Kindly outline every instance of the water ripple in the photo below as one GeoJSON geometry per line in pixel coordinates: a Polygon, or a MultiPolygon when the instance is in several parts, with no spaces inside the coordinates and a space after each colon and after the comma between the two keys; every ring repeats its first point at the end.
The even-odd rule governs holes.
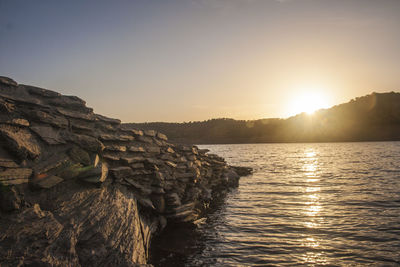
{"type": "Polygon", "coordinates": [[[400,142],[378,142],[376,143],[288,144],[220,145],[200,146],[226,158],[230,164],[251,166],[255,170],[252,176],[242,178],[239,189],[229,194],[223,206],[209,215],[206,225],[198,230],[204,238],[201,248],[189,256],[185,264],[191,266],[317,266],[321,265],[338,266],[370,265],[375,266],[399,266],[400,259],[400,142]]]}

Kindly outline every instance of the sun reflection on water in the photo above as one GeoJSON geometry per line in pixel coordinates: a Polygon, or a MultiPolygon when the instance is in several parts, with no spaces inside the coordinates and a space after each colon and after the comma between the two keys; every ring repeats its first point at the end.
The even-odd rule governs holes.
{"type": "MultiPolygon", "coordinates": [[[[302,167],[303,172],[305,181],[304,196],[305,196],[304,207],[304,226],[310,229],[315,229],[320,227],[320,216],[322,208],[321,202],[321,195],[320,193],[321,189],[318,185],[320,178],[318,171],[319,168],[318,163],[318,159],[317,152],[312,149],[307,149],[304,153],[303,161],[304,163],[302,167]]],[[[312,251],[308,251],[303,255],[303,259],[306,263],[311,264],[323,263],[325,261],[323,254],[312,251]]],[[[302,241],[302,245],[311,249],[315,249],[320,247],[320,242],[318,238],[312,234],[306,234],[302,241]]]]}

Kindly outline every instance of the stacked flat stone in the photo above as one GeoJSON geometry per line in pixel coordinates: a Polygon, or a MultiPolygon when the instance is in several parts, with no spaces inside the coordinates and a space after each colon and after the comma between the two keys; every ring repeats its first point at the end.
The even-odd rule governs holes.
{"type": "Polygon", "coordinates": [[[84,101],[74,96],[65,96],[49,90],[25,85],[19,85],[11,79],[2,77],[0,91],[1,116],[0,121],[1,144],[0,149],[0,184],[5,185],[13,185],[28,183],[34,188],[47,189],[60,184],[67,180],[99,184],[107,181],[124,185],[132,190],[142,206],[152,209],[169,219],[181,221],[194,221],[200,213],[195,207],[201,207],[205,201],[210,201],[213,190],[219,187],[237,184],[238,177],[222,158],[215,155],[209,155],[194,146],[175,145],[170,143],[165,135],[152,130],[144,131],[130,128],[117,120],[93,113],[93,109],[86,107],[84,101]]]}
{"type": "MultiPolygon", "coordinates": [[[[164,134],[151,130],[133,129],[117,120],[96,114],[79,97],[62,95],[56,92],[32,86],[19,84],[5,76],[0,78],[0,211],[11,216],[47,216],[52,229],[65,229],[67,224],[59,225],[51,213],[43,213],[37,202],[47,205],[45,200],[55,195],[56,204],[59,198],[62,207],[52,207],[54,213],[67,218],[72,221],[86,220],[83,214],[99,209],[103,216],[92,214],[92,220],[110,220],[114,223],[119,222],[112,216],[107,215],[108,209],[102,206],[94,207],[96,201],[103,201],[111,198],[114,206],[123,202],[128,204],[120,208],[131,210],[134,214],[122,222],[126,224],[136,224],[135,233],[122,249],[117,234],[113,234],[111,247],[119,251],[132,249],[133,243],[140,239],[143,244],[142,252],[147,250],[151,234],[164,228],[167,223],[192,222],[199,219],[201,213],[213,197],[233,186],[237,186],[239,178],[234,168],[227,165],[223,158],[208,153],[193,146],[185,146],[170,143],[164,134]],[[62,210],[69,206],[73,209],[81,210],[82,214],[70,213],[62,210]],[[129,205],[132,200],[140,207],[139,212],[129,205]],[[69,194],[73,195],[71,200],[69,194]]],[[[146,252],[136,253],[127,257],[128,261],[143,263],[146,252]]],[[[89,232],[106,230],[102,225],[91,223],[89,232]],[[95,226],[97,230],[90,229],[95,226]]],[[[105,258],[119,261],[121,255],[113,257],[102,250],[105,258]]],[[[45,241],[40,251],[49,251],[45,241]]],[[[69,259],[61,263],[76,265],[69,259]]],[[[46,258],[50,259],[50,255],[44,254],[39,262],[46,258]]],[[[26,259],[30,259],[26,251],[21,253],[26,259]]],[[[64,239],[72,240],[77,237],[69,237],[66,233],[64,239]]],[[[91,253],[80,258],[92,259],[91,253]]],[[[101,264],[101,256],[96,256],[96,262],[101,264]]],[[[4,255],[13,255],[14,252],[4,252],[4,255]]],[[[65,234],[56,233],[59,239],[65,234]]],[[[119,233],[122,229],[113,229],[119,233]]],[[[27,246],[23,242],[19,247],[27,246]]]]}

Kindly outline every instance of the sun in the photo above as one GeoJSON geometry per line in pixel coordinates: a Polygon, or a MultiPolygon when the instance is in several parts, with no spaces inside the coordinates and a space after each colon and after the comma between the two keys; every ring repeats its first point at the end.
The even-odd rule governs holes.
{"type": "Polygon", "coordinates": [[[326,94],[320,91],[303,91],[294,96],[288,108],[288,114],[291,116],[301,113],[306,113],[310,115],[316,111],[320,109],[329,107],[329,99],[326,94]]]}

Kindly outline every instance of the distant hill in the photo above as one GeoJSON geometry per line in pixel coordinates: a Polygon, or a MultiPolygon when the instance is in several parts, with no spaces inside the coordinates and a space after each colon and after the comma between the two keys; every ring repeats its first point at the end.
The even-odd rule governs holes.
{"type": "Polygon", "coordinates": [[[312,115],[308,115],[304,113],[285,119],[236,120],[227,118],[215,119],[199,122],[171,123],[160,122],[142,123],[129,123],[128,125],[133,128],[152,129],[165,133],[172,140],[180,143],[203,144],[249,143],[290,142],[327,142],[350,141],[373,141],[400,140],[400,93],[390,92],[392,93],[375,93],[354,99],[347,103],[338,105],[328,109],[319,110],[312,115]]]}

